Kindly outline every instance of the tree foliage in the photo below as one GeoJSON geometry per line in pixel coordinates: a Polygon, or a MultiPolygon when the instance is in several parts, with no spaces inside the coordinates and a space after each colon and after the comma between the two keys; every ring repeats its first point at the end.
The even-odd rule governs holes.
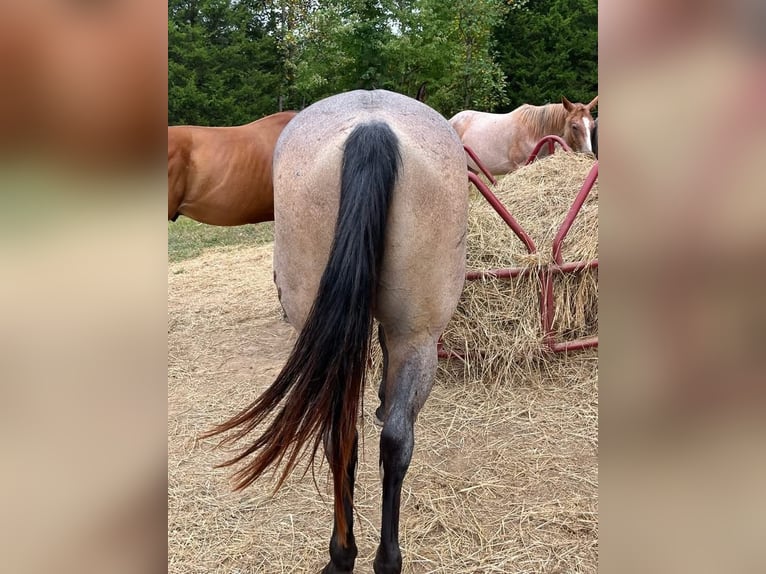
{"type": "Polygon", "coordinates": [[[259,20],[256,3],[227,0],[169,0],[168,41],[169,45],[168,64],[168,119],[170,124],[231,125],[246,123],[264,115],[277,111],[280,76],[280,59],[275,38],[259,20]]]}
{"type": "Polygon", "coordinates": [[[229,125],[248,122],[281,109],[299,109],[324,97],[352,89],[383,88],[414,96],[420,83],[427,83],[428,103],[447,117],[464,108],[503,112],[525,102],[538,104],[559,100],[563,94],[573,101],[589,101],[597,92],[597,0],[367,0],[169,0],[169,123],[174,124],[229,125]]]}
{"type": "Polygon", "coordinates": [[[495,28],[494,35],[500,47],[496,56],[506,75],[507,107],[499,111],[506,111],[524,103],[542,104],[561,101],[561,97],[565,96],[572,101],[589,102],[598,92],[597,49],[597,0],[522,0],[514,2],[500,25],[495,28]]]}

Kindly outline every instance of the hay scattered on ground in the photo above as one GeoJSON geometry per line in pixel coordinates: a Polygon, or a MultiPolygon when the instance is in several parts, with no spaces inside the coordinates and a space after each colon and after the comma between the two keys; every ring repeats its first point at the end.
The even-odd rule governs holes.
{"type": "MultiPolygon", "coordinates": [[[[556,153],[522,168],[500,180],[494,192],[535,243],[539,254],[530,257],[522,243],[478,192],[472,190],[469,217],[467,268],[472,271],[514,267],[535,267],[552,262],[552,244],[559,227],[594,163],[593,158],[584,154],[556,153]]],[[[465,375],[501,382],[527,372],[532,361],[545,361],[539,303],[539,277],[535,274],[508,279],[487,279],[467,282],[457,310],[444,335],[446,347],[467,355],[465,375]]],[[[598,292],[597,269],[574,274],[557,276],[554,281],[555,312],[553,328],[567,340],[597,334],[597,306],[598,292]]],[[[564,262],[586,261],[598,258],[598,183],[597,181],[563,243],[562,253],[564,262]]]]}
{"type": "MultiPolygon", "coordinates": [[[[597,356],[593,350],[568,356],[555,356],[520,375],[509,384],[485,385],[441,362],[435,386],[417,422],[415,452],[403,489],[400,532],[405,574],[566,573],[595,573],[597,569],[597,425],[598,421],[597,356]]],[[[273,497],[267,478],[238,494],[229,491],[230,470],[212,468],[230,453],[213,450],[213,441],[196,442],[195,437],[253,400],[275,379],[295,338],[291,328],[283,322],[271,276],[271,246],[211,251],[198,258],[169,265],[168,402],[169,574],[241,574],[316,573],[326,564],[332,512],[332,491],[326,480],[326,465],[317,472],[321,497],[309,476],[293,475],[283,489],[273,497]]],[[[360,434],[363,438],[356,490],[355,534],[359,550],[356,572],[370,572],[379,539],[381,487],[378,472],[379,431],[372,421],[377,402],[377,379],[368,379],[360,434]]]]}

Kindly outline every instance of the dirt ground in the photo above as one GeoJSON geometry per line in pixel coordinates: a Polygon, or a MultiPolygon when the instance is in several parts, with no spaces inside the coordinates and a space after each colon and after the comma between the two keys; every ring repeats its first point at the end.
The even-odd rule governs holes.
{"type": "MultiPolygon", "coordinates": [[[[461,370],[442,362],[433,391],[416,424],[415,454],[403,487],[400,534],[405,573],[596,573],[598,554],[597,449],[598,419],[597,352],[587,351],[541,363],[522,380],[502,380],[489,384],[463,379],[461,370]]],[[[197,435],[252,401],[275,379],[295,338],[290,326],[283,322],[272,279],[271,246],[209,250],[197,258],[168,265],[168,387],[169,573],[316,573],[326,564],[332,513],[332,497],[325,464],[316,470],[318,493],[310,474],[295,473],[278,493],[272,495],[272,483],[265,478],[243,492],[232,493],[227,480],[232,470],[212,468],[227,458],[227,451],[217,450],[213,441],[197,441],[197,435]]],[[[371,572],[379,535],[381,490],[378,472],[378,429],[372,422],[377,402],[377,380],[369,380],[365,392],[356,498],[355,534],[359,550],[355,572],[371,572]]]]}

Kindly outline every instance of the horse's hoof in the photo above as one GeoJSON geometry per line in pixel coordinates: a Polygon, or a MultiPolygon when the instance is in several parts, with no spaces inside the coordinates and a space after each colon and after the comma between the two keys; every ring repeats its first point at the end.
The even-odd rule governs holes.
{"type": "Polygon", "coordinates": [[[402,568],[402,560],[400,555],[398,558],[391,561],[381,560],[377,557],[373,563],[373,570],[374,574],[401,574],[402,568]]]}
{"type": "Polygon", "coordinates": [[[336,565],[330,562],[320,571],[320,574],[353,574],[353,570],[343,570],[339,569],[336,565]]]}

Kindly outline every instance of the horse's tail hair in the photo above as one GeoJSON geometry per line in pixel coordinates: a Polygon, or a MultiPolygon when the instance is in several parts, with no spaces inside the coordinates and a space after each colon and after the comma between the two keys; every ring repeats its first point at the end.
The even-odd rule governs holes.
{"type": "Polygon", "coordinates": [[[334,480],[335,512],[339,541],[346,547],[348,529],[342,500],[351,493],[347,472],[353,456],[357,421],[373,323],[373,311],[390,199],[396,182],[401,160],[398,138],[386,123],[375,121],[356,126],[347,138],[343,154],[339,212],[329,260],[320,281],[316,298],[287,362],[273,384],[256,401],[229,420],[217,426],[203,436],[211,436],[231,430],[236,431],[223,442],[230,443],[245,437],[282,405],[265,431],[246,450],[220,466],[229,466],[252,456],[245,466],[234,475],[234,489],[242,489],[257,480],[271,464],[285,465],[275,488],[280,487],[296,465],[306,443],[312,440],[311,463],[315,459],[320,443],[324,440],[334,480]]]}

